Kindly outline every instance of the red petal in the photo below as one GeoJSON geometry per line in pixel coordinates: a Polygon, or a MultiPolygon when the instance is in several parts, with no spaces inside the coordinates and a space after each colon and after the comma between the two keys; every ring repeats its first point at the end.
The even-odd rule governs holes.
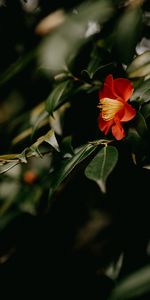
{"type": "Polygon", "coordinates": [[[120,119],[121,122],[125,122],[129,121],[134,118],[136,114],[136,110],[130,105],[127,103],[125,104],[123,110],[124,108],[124,113],[122,117],[120,119]]]}
{"type": "Polygon", "coordinates": [[[113,77],[110,73],[105,79],[105,83],[111,86],[113,85],[113,77]]]}
{"type": "Polygon", "coordinates": [[[116,78],[118,79],[114,79],[113,84],[114,82],[114,92],[125,101],[128,101],[132,94],[134,89],[132,84],[128,79],[122,78],[116,78]]]}
{"type": "Polygon", "coordinates": [[[103,87],[100,91],[99,93],[99,97],[100,99],[104,98],[108,98],[115,99],[117,96],[114,91],[113,80],[113,79],[112,75],[108,75],[105,80],[103,87]]]}
{"type": "Polygon", "coordinates": [[[106,135],[107,135],[108,131],[109,131],[111,126],[112,126],[113,122],[113,120],[107,121],[103,120],[102,115],[101,117],[101,112],[98,119],[98,125],[101,131],[106,135]]]}
{"type": "Polygon", "coordinates": [[[124,138],[125,137],[125,133],[123,128],[119,120],[114,120],[116,124],[112,126],[112,133],[114,137],[118,140],[120,140],[124,138]]]}

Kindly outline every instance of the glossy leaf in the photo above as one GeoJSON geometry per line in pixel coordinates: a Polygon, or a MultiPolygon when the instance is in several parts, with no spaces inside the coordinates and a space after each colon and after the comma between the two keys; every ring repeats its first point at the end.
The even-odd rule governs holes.
{"type": "Polygon", "coordinates": [[[69,92],[70,92],[73,86],[73,81],[71,80],[66,80],[56,85],[52,92],[46,101],[46,109],[50,115],[51,114],[52,114],[55,109],[61,104],[62,104],[67,97],[68,95],[69,97],[69,92]]]}
{"type": "Polygon", "coordinates": [[[113,170],[115,167],[118,160],[118,153],[117,149],[113,146],[105,146],[100,150],[96,156],[95,156],[87,167],[85,171],[85,175],[90,179],[96,181],[102,192],[105,193],[106,191],[106,181],[109,175],[113,170]]]}
{"type": "Polygon", "coordinates": [[[88,65],[87,69],[82,71],[82,74],[86,73],[89,77],[91,80],[95,74],[99,71],[101,71],[101,72],[105,70],[106,73],[110,73],[109,67],[113,65],[113,63],[111,61],[109,52],[108,52],[104,49],[97,46],[97,47],[94,48],[91,54],[90,61],[88,65]]]}
{"type": "Polygon", "coordinates": [[[66,177],[72,172],[75,167],[90,155],[91,155],[94,150],[95,150],[97,146],[96,145],[88,144],[83,146],[78,150],[77,150],[75,154],[70,158],[63,160],[61,165],[59,169],[54,172],[50,175],[50,182],[49,197],[50,199],[54,192],[66,177]]]}

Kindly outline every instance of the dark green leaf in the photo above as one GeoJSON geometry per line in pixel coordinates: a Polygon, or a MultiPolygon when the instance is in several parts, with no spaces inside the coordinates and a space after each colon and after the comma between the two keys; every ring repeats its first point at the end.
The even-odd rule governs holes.
{"type": "Polygon", "coordinates": [[[19,215],[19,212],[17,211],[11,211],[6,214],[2,215],[1,214],[0,221],[0,232],[14,219],[19,215]]]}
{"type": "Polygon", "coordinates": [[[75,153],[74,152],[72,145],[72,137],[70,136],[65,137],[62,141],[61,146],[61,151],[62,155],[64,152],[64,157],[67,157],[68,155],[71,156],[75,153]]]}
{"type": "Polygon", "coordinates": [[[96,181],[102,192],[106,193],[106,182],[107,178],[109,175],[113,170],[116,165],[118,158],[118,153],[117,149],[113,146],[104,146],[93,159],[87,167],[85,171],[85,175],[90,179],[96,181]]]}
{"type": "Polygon", "coordinates": [[[131,127],[133,128],[129,128],[127,138],[126,137],[127,142],[129,142],[130,147],[132,155],[133,161],[136,165],[139,164],[141,164],[145,158],[145,153],[147,153],[148,149],[148,139],[143,138],[137,130],[138,129],[131,127]]]}
{"type": "Polygon", "coordinates": [[[52,114],[55,109],[61,104],[62,104],[69,94],[73,86],[73,81],[71,80],[66,80],[68,81],[64,81],[56,85],[52,92],[46,101],[46,110],[47,110],[49,114],[52,114]]]}
{"type": "Polygon", "coordinates": [[[150,115],[150,103],[146,103],[142,108],[141,110],[143,117],[144,115],[145,121],[150,115]]]}
{"type": "Polygon", "coordinates": [[[33,186],[32,189],[27,187],[22,188],[20,192],[17,196],[18,202],[17,200],[18,208],[21,212],[25,212],[29,213],[33,215],[36,215],[37,209],[37,207],[39,203],[42,193],[42,189],[40,185],[39,186],[35,185],[37,186],[33,186]]]}
{"type": "Polygon", "coordinates": [[[35,59],[37,51],[37,49],[34,49],[36,50],[30,52],[23,57],[20,57],[14,64],[10,65],[6,71],[2,74],[0,74],[0,86],[4,85],[6,83],[12,78],[23,70],[31,61],[35,59]]]}
{"type": "Polygon", "coordinates": [[[81,147],[75,154],[72,158],[67,159],[63,161],[60,167],[61,168],[57,170],[50,175],[50,185],[49,196],[51,199],[51,197],[53,193],[58,187],[65,178],[71,173],[74,168],[86,158],[95,150],[97,146],[96,145],[88,144],[86,145],[81,147]]]}
{"type": "Polygon", "coordinates": [[[144,116],[139,112],[138,113],[135,120],[135,125],[134,127],[137,131],[139,135],[143,138],[145,138],[147,136],[148,132],[148,130],[144,116]]]}
{"type": "Polygon", "coordinates": [[[121,62],[125,62],[123,63],[128,64],[131,60],[132,59],[135,52],[135,48],[141,32],[142,18],[142,13],[140,8],[138,7],[132,9],[128,8],[120,19],[114,34],[115,36],[115,50],[121,62]]]}
{"type": "MultiPolygon", "coordinates": [[[[90,62],[89,63],[87,69],[82,71],[82,74],[87,73],[87,74],[91,80],[92,79],[96,72],[97,72],[103,69],[103,70],[106,69],[105,72],[112,64],[112,63],[110,59],[110,55],[109,52],[104,49],[97,46],[93,49],[93,50],[91,54],[90,62]]],[[[106,72],[109,73],[109,71],[106,72]]]]}

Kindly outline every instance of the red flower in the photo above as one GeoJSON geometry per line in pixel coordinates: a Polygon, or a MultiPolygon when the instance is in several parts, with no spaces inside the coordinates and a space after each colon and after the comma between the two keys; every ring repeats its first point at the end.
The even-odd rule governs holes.
{"type": "Polygon", "coordinates": [[[100,112],[98,120],[98,125],[101,131],[102,131],[106,136],[110,129],[111,129],[113,136],[118,140],[120,140],[125,137],[125,133],[123,128],[122,126],[122,122],[126,122],[131,120],[132,119],[133,119],[136,114],[135,110],[131,105],[127,103],[132,94],[134,89],[132,84],[128,79],[122,78],[113,79],[112,75],[108,75],[105,80],[104,85],[102,89],[99,93],[99,102],[100,100],[98,107],[100,108],[100,112]]]}

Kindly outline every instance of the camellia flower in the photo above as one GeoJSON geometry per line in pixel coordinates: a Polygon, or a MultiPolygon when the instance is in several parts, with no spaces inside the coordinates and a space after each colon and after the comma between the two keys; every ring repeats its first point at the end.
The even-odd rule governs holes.
{"type": "Polygon", "coordinates": [[[112,75],[108,75],[105,80],[104,85],[102,89],[99,93],[99,103],[98,107],[100,108],[100,113],[98,119],[98,125],[101,131],[106,135],[111,129],[112,135],[118,140],[122,140],[125,136],[125,132],[122,125],[123,122],[127,122],[134,118],[136,114],[136,110],[129,104],[127,102],[131,96],[133,92],[133,86],[131,82],[127,79],[123,78],[119,78],[113,79],[112,75]]]}

